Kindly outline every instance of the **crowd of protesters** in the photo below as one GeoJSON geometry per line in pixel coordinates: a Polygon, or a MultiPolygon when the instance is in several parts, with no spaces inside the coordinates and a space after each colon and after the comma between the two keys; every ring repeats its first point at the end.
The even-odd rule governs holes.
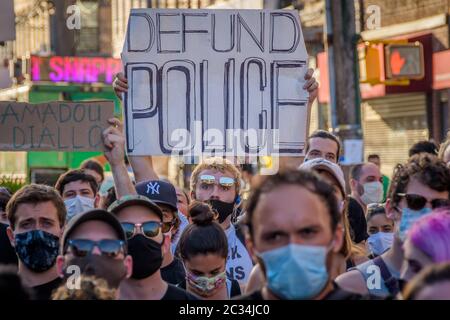
{"type": "MultiPolygon", "coordinates": [[[[322,300],[401,299],[450,299],[450,138],[439,147],[427,140],[412,145],[407,162],[397,165],[391,177],[380,172],[380,155],[370,154],[366,162],[352,166],[347,180],[339,163],[341,143],[335,135],[326,131],[316,131],[308,137],[305,158],[297,168],[287,168],[268,176],[258,176],[246,165],[238,166],[222,158],[206,158],[193,170],[188,191],[156,175],[150,156],[126,156],[122,122],[110,118],[110,127],[102,133],[107,157],[115,184],[104,193],[99,192],[105,178],[103,165],[94,160],[85,161],[78,170],[71,170],[60,176],[55,186],[28,184],[13,194],[4,188],[0,188],[0,265],[0,296],[4,299],[72,300],[94,299],[107,300],[228,300],[312,299],[322,300]],[[133,180],[129,174],[129,165],[133,172],[133,180]]],[[[305,88],[310,94],[309,104],[317,97],[317,85],[310,69],[305,77],[305,88]]],[[[120,73],[114,82],[114,88],[118,94],[128,89],[127,81],[120,73]]]]}

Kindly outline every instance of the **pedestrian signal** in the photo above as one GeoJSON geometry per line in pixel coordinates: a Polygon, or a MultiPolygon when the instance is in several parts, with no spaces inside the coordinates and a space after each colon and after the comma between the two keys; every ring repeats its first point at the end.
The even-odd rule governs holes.
{"type": "Polygon", "coordinates": [[[401,79],[416,80],[424,78],[424,65],[423,46],[419,41],[414,43],[385,45],[385,57],[386,79],[401,79]]]}

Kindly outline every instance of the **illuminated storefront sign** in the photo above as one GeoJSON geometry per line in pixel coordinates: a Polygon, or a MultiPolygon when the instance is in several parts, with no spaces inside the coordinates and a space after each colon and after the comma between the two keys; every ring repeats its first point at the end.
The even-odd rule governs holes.
{"type": "Polygon", "coordinates": [[[121,59],[98,57],[64,57],[60,56],[44,57],[32,56],[31,61],[30,72],[32,81],[48,81],[57,82],[80,83],[100,83],[111,84],[115,74],[121,71],[121,59]]]}

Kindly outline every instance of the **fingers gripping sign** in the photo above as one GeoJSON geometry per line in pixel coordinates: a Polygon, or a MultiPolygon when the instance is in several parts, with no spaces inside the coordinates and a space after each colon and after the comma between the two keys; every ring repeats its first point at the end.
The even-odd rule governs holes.
{"type": "Polygon", "coordinates": [[[122,99],[122,93],[126,93],[128,89],[128,81],[125,77],[123,73],[118,73],[114,78],[114,80],[112,84],[115,92],[119,99],[122,99]]]}
{"type": "Polygon", "coordinates": [[[307,90],[309,94],[309,97],[308,101],[311,105],[317,97],[318,93],[319,84],[318,83],[313,75],[314,74],[314,70],[315,69],[309,68],[306,73],[304,79],[305,77],[306,82],[303,88],[307,90]]]}

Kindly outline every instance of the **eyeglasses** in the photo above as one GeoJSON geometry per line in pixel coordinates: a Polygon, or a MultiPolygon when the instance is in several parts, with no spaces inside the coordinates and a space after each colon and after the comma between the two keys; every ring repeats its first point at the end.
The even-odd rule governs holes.
{"type": "Polygon", "coordinates": [[[168,232],[169,231],[164,232],[163,225],[165,225],[161,222],[155,221],[147,221],[149,222],[139,223],[135,224],[126,222],[122,223],[121,224],[125,232],[127,240],[128,239],[132,238],[136,233],[140,233],[144,235],[145,237],[149,238],[153,238],[157,236],[159,234],[160,230],[164,233],[168,232]],[[139,228],[141,230],[137,232],[136,232],[139,228]]]}
{"type": "MultiPolygon", "coordinates": [[[[220,186],[229,188],[233,186],[235,183],[235,179],[230,177],[221,177],[219,178],[218,179],[218,183],[220,186]]],[[[216,177],[215,177],[211,175],[201,175],[199,178],[200,183],[203,184],[208,185],[212,185],[216,184],[216,177]]]]}
{"type": "Polygon", "coordinates": [[[100,251],[102,255],[108,256],[113,258],[117,257],[120,253],[125,252],[125,242],[120,240],[104,239],[99,241],[95,241],[86,239],[73,239],[68,241],[68,246],[71,250],[74,255],[80,257],[84,257],[92,253],[94,247],[97,247],[100,251]]]}
{"type": "Polygon", "coordinates": [[[405,197],[407,204],[408,208],[409,208],[416,211],[423,209],[427,203],[430,203],[432,208],[434,209],[439,208],[450,206],[450,200],[448,199],[435,199],[429,200],[421,195],[413,194],[398,193],[397,195],[401,197],[405,197]]]}

